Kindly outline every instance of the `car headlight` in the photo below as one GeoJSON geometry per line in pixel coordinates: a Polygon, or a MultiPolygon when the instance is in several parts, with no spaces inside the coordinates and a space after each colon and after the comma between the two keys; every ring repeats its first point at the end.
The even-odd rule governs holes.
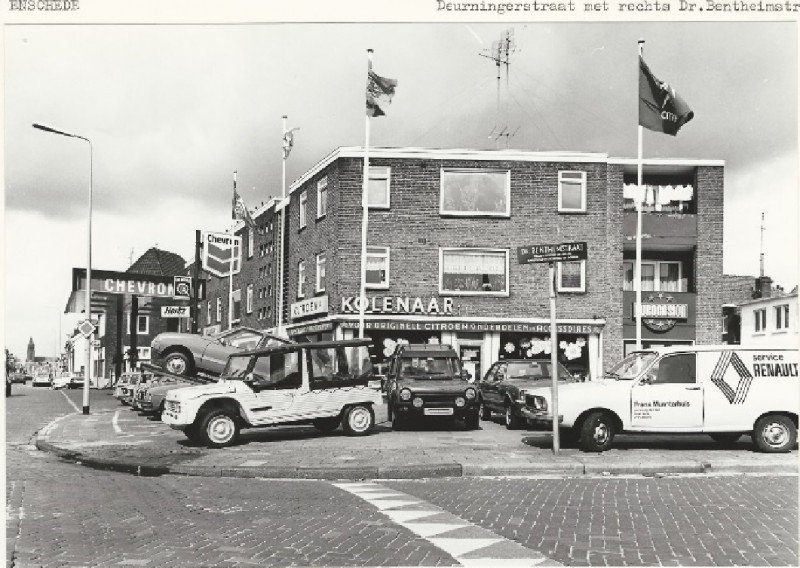
{"type": "Polygon", "coordinates": [[[412,402],[412,403],[415,408],[420,408],[424,405],[423,399],[419,397],[415,397],[412,402]]]}
{"type": "Polygon", "coordinates": [[[540,410],[547,411],[547,402],[545,398],[540,396],[534,396],[533,399],[533,405],[535,409],[540,410]]]}
{"type": "Polygon", "coordinates": [[[411,399],[412,395],[411,391],[409,389],[405,388],[400,391],[399,395],[400,399],[404,401],[408,401],[411,399]]]}
{"type": "Polygon", "coordinates": [[[455,403],[456,407],[461,407],[465,406],[466,402],[465,398],[460,396],[455,399],[455,403]]]}
{"type": "Polygon", "coordinates": [[[477,394],[475,389],[473,388],[467,388],[465,392],[465,396],[467,400],[473,400],[475,399],[477,394]]]}

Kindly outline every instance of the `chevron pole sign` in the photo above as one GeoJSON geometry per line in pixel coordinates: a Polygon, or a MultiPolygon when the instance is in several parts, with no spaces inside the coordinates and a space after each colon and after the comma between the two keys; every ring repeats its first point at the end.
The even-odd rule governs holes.
{"type": "Polygon", "coordinates": [[[218,277],[226,277],[240,272],[241,264],[242,239],[240,237],[224,233],[203,232],[203,253],[201,257],[201,264],[203,269],[218,277]],[[231,259],[233,256],[233,260],[232,271],[231,270],[231,259]]]}

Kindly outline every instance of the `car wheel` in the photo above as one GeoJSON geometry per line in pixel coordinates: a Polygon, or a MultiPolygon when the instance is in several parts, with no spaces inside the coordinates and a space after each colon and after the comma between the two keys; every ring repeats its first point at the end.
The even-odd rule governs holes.
{"type": "Polygon", "coordinates": [[[726,432],[722,433],[712,433],[708,435],[716,442],[720,444],[726,445],[730,445],[738,441],[741,436],[741,433],[731,433],[726,432]]]}
{"type": "Polygon", "coordinates": [[[481,401],[479,410],[480,418],[485,421],[490,421],[492,418],[492,411],[487,407],[483,401],[481,401]]]}
{"type": "Polygon", "coordinates": [[[513,406],[508,403],[505,408],[505,424],[507,429],[511,430],[520,429],[524,424],[523,419],[515,413],[513,406]]]}
{"type": "Polygon", "coordinates": [[[162,401],[155,413],[154,415],[157,420],[161,420],[162,418],[163,413],[165,409],[165,403],[166,402],[162,401]]]}
{"type": "Polygon", "coordinates": [[[610,448],[615,434],[615,427],[612,417],[606,412],[599,411],[592,412],[586,417],[581,426],[580,431],[579,445],[582,450],[588,452],[602,452],[610,448]]]}
{"type": "Polygon", "coordinates": [[[465,425],[468,430],[475,430],[479,428],[480,424],[480,417],[479,410],[477,409],[471,412],[466,415],[464,419],[465,425]]]}
{"type": "Polygon", "coordinates": [[[787,452],[791,450],[797,441],[797,428],[791,419],[783,415],[775,414],[770,414],[761,418],[756,422],[753,433],[753,439],[757,448],[762,452],[773,453],[787,452]]]}
{"type": "Polygon", "coordinates": [[[200,435],[197,424],[193,424],[186,427],[183,431],[187,438],[191,441],[196,443],[200,443],[202,441],[200,435]]]}
{"type": "Polygon", "coordinates": [[[392,429],[398,431],[404,430],[408,428],[410,420],[407,416],[394,412],[392,420],[392,429]]]}
{"type": "Polygon", "coordinates": [[[394,414],[394,410],[391,401],[388,401],[387,406],[387,418],[389,422],[393,422],[394,414]]]}
{"type": "Polygon", "coordinates": [[[235,417],[231,411],[227,409],[215,409],[207,412],[201,419],[199,430],[201,441],[207,446],[213,448],[220,448],[232,445],[238,436],[239,432],[239,425],[235,417]]]}
{"type": "Polygon", "coordinates": [[[337,428],[341,422],[341,416],[335,416],[333,417],[319,418],[312,421],[315,428],[324,433],[328,433],[332,432],[337,429],[337,428]]]}
{"type": "Polygon", "coordinates": [[[363,436],[369,434],[375,426],[375,418],[372,406],[360,404],[349,407],[345,412],[342,422],[342,428],[347,435],[354,436],[363,436]]]}
{"type": "Polygon", "coordinates": [[[163,365],[166,370],[174,374],[183,375],[188,375],[193,373],[194,367],[190,357],[183,353],[179,352],[173,352],[165,357],[163,365]]]}

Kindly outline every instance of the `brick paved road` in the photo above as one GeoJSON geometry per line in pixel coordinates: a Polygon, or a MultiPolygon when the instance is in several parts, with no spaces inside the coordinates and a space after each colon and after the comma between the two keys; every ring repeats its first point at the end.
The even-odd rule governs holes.
{"type": "Polygon", "coordinates": [[[388,486],[425,500],[482,527],[564,564],[574,566],[654,566],[697,565],[732,566],[737,565],[798,566],[798,476],[670,476],[659,478],[498,479],[467,478],[444,480],[383,482],[388,486]]]}

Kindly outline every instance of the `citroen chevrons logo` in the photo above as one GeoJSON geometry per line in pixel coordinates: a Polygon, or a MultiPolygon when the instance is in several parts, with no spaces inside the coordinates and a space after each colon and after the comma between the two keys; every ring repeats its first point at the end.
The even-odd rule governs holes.
{"type": "Polygon", "coordinates": [[[722,354],[711,376],[711,382],[718,387],[731,404],[742,404],[747,396],[753,377],[738,355],[734,352],[729,351],[722,354]],[[739,376],[739,380],[735,390],[724,380],[724,375],[731,365],[739,376]]]}

